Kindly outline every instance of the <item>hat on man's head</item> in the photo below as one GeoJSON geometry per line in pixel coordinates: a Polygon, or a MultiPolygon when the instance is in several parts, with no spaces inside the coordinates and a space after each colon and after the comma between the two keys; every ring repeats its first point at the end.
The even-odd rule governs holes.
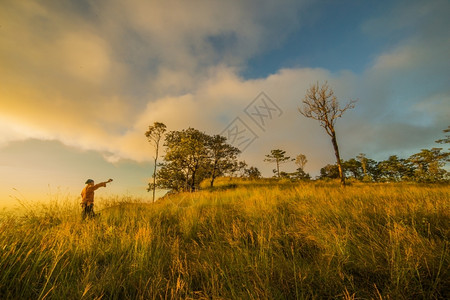
{"type": "Polygon", "coordinates": [[[88,179],[85,183],[85,184],[94,183],[94,180],[90,179],[88,179]]]}

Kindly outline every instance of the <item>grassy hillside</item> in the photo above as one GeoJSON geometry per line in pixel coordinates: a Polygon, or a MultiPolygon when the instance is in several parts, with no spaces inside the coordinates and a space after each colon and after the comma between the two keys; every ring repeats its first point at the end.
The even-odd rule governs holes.
{"type": "Polygon", "coordinates": [[[23,217],[3,216],[0,223],[0,299],[6,299],[151,299],[170,298],[269,299],[321,299],[326,298],[349,299],[442,299],[450,297],[449,246],[450,229],[449,186],[399,185],[367,185],[357,184],[341,189],[335,184],[305,183],[301,184],[264,182],[230,182],[222,179],[217,190],[171,196],[152,204],[137,203],[128,199],[110,199],[109,203],[97,201],[105,206],[99,218],[85,222],[81,221],[79,207],[74,203],[57,202],[28,208],[23,217]]]}

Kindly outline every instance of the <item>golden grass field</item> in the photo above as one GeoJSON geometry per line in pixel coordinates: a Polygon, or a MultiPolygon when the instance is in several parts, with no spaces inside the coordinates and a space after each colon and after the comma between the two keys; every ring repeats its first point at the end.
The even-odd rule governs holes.
{"type": "Polygon", "coordinates": [[[78,199],[53,200],[46,204],[26,205],[23,215],[2,215],[0,220],[0,299],[450,299],[449,249],[450,227],[450,190],[448,185],[388,184],[366,184],[356,183],[341,189],[337,183],[312,182],[299,183],[264,181],[253,182],[223,178],[217,181],[218,189],[168,196],[152,204],[144,203],[128,198],[96,199],[96,210],[102,214],[93,220],[81,221],[78,199]]]}

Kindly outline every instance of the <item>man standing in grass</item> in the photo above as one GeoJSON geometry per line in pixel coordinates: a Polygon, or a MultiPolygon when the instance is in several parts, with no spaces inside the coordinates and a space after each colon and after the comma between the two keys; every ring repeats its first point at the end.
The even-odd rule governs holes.
{"type": "Polygon", "coordinates": [[[81,193],[82,200],[81,205],[83,210],[82,213],[82,219],[84,220],[86,217],[93,218],[95,215],[93,208],[94,204],[94,196],[95,190],[101,187],[106,187],[106,184],[113,181],[112,179],[107,180],[109,181],[99,183],[95,185],[94,180],[90,179],[86,180],[86,185],[83,189],[81,193]]]}

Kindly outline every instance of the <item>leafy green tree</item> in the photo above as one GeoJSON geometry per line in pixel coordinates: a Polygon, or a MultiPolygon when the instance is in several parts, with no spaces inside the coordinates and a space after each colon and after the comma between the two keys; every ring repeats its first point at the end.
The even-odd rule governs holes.
{"type": "Polygon", "coordinates": [[[354,108],[355,101],[352,100],[341,108],[337,99],[332,89],[329,87],[327,81],[321,86],[317,83],[313,85],[308,89],[302,102],[303,104],[303,108],[299,108],[299,112],[306,117],[314,119],[320,122],[320,125],[325,129],[327,134],[331,137],[331,139],[335,154],[341,182],[341,185],[345,186],[345,178],[342,166],[337,140],[335,128],[335,124],[338,118],[342,117],[342,116],[346,110],[354,108]]]}
{"type": "Polygon", "coordinates": [[[188,178],[187,169],[185,166],[183,161],[177,160],[172,160],[174,161],[166,162],[161,164],[162,167],[158,170],[158,180],[155,185],[159,188],[168,190],[171,192],[180,192],[188,190],[187,188],[188,184],[188,178]]]}
{"type": "Polygon", "coordinates": [[[420,152],[409,157],[409,161],[415,166],[414,175],[414,180],[421,182],[436,182],[443,181],[446,177],[448,172],[442,168],[448,160],[450,153],[442,152],[442,148],[434,148],[430,149],[422,149],[420,152]]]}
{"type": "Polygon", "coordinates": [[[356,158],[352,158],[348,160],[343,162],[342,164],[344,171],[354,178],[359,180],[363,178],[363,171],[362,167],[361,162],[355,159],[356,158]]]}
{"type": "Polygon", "coordinates": [[[378,163],[378,167],[380,174],[379,178],[383,181],[394,181],[394,182],[410,180],[413,178],[414,166],[407,160],[399,158],[397,155],[392,155],[386,160],[378,163]]]}
{"type": "Polygon", "coordinates": [[[320,169],[320,179],[332,179],[339,178],[340,174],[339,173],[339,169],[337,165],[335,164],[327,164],[326,166],[320,169]]]}
{"type": "Polygon", "coordinates": [[[172,131],[166,134],[164,146],[166,147],[166,152],[162,166],[158,173],[158,187],[176,192],[181,191],[188,191],[192,192],[198,189],[200,182],[208,178],[212,187],[216,178],[223,175],[233,173],[239,165],[237,161],[237,156],[240,152],[240,150],[226,143],[226,138],[218,135],[210,136],[194,128],[190,128],[180,131],[172,131]]]}
{"type": "Polygon", "coordinates": [[[157,162],[159,154],[160,142],[166,131],[166,126],[164,123],[158,122],[154,122],[153,126],[149,126],[149,130],[145,133],[145,135],[150,143],[154,147],[155,151],[154,162],[154,168],[152,178],[153,176],[153,183],[149,183],[149,187],[147,191],[153,190],[153,203],[155,200],[156,181],[157,171],[157,162]]]}
{"type": "Polygon", "coordinates": [[[365,162],[366,170],[367,174],[364,178],[363,180],[366,181],[379,181],[380,176],[380,171],[378,167],[378,162],[372,159],[368,158],[367,158],[365,162]]]}
{"type": "Polygon", "coordinates": [[[302,168],[297,168],[295,172],[291,173],[291,177],[292,179],[301,180],[310,180],[311,178],[310,174],[306,173],[302,168]]]}
{"type": "Polygon", "coordinates": [[[251,180],[262,178],[261,173],[257,167],[256,167],[250,166],[252,167],[246,168],[244,170],[244,178],[253,179],[251,180]]]}
{"type": "Polygon", "coordinates": [[[244,161],[235,161],[234,164],[233,168],[231,172],[233,177],[244,177],[245,175],[245,170],[248,166],[248,164],[244,161]]]}
{"type": "Polygon", "coordinates": [[[292,180],[293,179],[292,177],[292,173],[289,173],[284,171],[280,171],[280,176],[279,178],[292,180]]]}
{"type": "MultiPolygon", "coordinates": [[[[161,178],[162,175],[169,176],[174,172],[177,174],[183,174],[184,184],[184,191],[196,191],[200,182],[206,177],[207,173],[209,153],[208,148],[208,142],[209,138],[205,133],[193,128],[189,128],[181,131],[172,131],[167,134],[165,139],[166,153],[164,158],[165,162],[162,167],[161,178]]],[[[163,188],[172,189],[179,187],[179,183],[171,186],[163,186],[163,188]]],[[[165,177],[163,182],[172,182],[173,180],[165,177]]]]}
{"type": "Polygon", "coordinates": [[[276,173],[278,178],[281,178],[280,173],[280,165],[289,161],[292,159],[288,156],[286,156],[286,151],[279,149],[273,149],[275,150],[271,150],[271,153],[267,155],[264,156],[267,157],[263,160],[266,162],[276,163],[276,169],[274,169],[274,173],[276,173]]]}
{"type": "Polygon", "coordinates": [[[210,186],[213,187],[214,181],[217,177],[222,176],[225,174],[233,171],[237,158],[240,153],[239,149],[231,145],[226,143],[226,138],[222,136],[218,135],[213,136],[208,138],[207,142],[207,146],[209,151],[210,165],[210,186]]]}

